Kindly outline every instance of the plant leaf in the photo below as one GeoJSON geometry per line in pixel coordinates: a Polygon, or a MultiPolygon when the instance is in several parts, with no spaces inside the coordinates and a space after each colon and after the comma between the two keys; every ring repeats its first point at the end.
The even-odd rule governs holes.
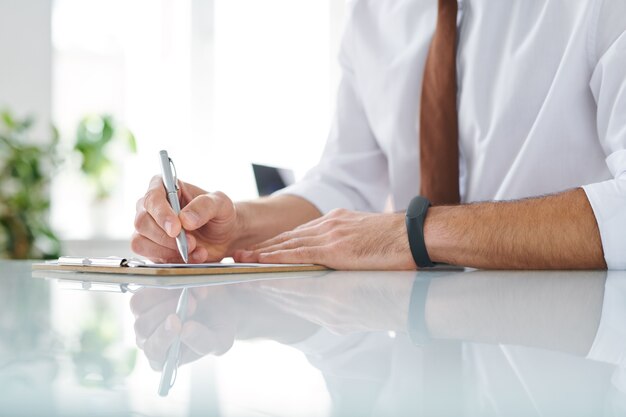
{"type": "Polygon", "coordinates": [[[129,150],[134,154],[138,153],[137,152],[137,143],[135,135],[130,131],[127,132],[129,150]]]}

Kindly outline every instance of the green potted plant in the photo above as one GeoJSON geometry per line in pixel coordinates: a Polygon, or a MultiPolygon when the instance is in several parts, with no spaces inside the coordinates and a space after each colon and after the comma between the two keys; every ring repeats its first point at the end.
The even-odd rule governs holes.
{"type": "Polygon", "coordinates": [[[110,230],[114,209],[113,198],[113,192],[118,189],[123,171],[120,161],[129,154],[135,154],[137,149],[136,141],[132,132],[109,115],[91,115],[83,118],[78,125],[73,149],[78,157],[76,161],[79,165],[77,167],[83,175],[85,189],[83,195],[88,199],[91,229],[90,234],[92,238],[106,238],[110,230]]]}
{"type": "Polygon", "coordinates": [[[29,135],[34,122],[30,117],[22,119],[16,118],[8,111],[2,111],[0,115],[0,258],[19,259],[45,259],[59,257],[61,246],[59,240],[49,225],[48,217],[50,205],[49,186],[52,175],[59,162],[57,150],[59,139],[56,130],[52,129],[51,137],[45,141],[35,141],[29,135]]]}
{"type": "Polygon", "coordinates": [[[118,179],[119,170],[111,155],[111,150],[114,144],[121,144],[131,153],[136,153],[137,147],[135,138],[131,131],[116,122],[111,115],[91,115],[82,119],[78,126],[74,150],[78,152],[82,158],[80,169],[94,187],[96,200],[100,201],[108,199],[118,179]]]}

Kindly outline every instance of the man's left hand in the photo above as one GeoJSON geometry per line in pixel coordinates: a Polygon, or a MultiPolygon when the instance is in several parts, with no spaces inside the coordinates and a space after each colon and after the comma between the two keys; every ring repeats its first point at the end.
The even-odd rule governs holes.
{"type": "Polygon", "coordinates": [[[357,212],[341,209],[337,209],[324,216],[254,246],[249,250],[236,252],[234,257],[237,262],[280,263],[291,264],[309,263],[323,265],[333,269],[344,270],[412,270],[416,267],[411,255],[405,225],[404,214],[376,214],[357,212]]]}

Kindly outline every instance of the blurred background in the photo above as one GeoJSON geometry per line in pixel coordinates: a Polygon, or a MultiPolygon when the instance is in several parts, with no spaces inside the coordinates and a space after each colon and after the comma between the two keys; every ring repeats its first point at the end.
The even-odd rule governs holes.
{"type": "MultiPolygon", "coordinates": [[[[287,169],[297,179],[316,163],[324,145],[331,118],[338,75],[336,57],[343,24],[344,0],[0,0],[0,258],[28,259],[55,258],[61,254],[89,256],[130,255],[129,239],[132,234],[136,200],[143,195],[152,176],[159,173],[158,150],[167,149],[176,163],[179,177],[209,190],[223,190],[236,200],[255,198],[259,193],[254,174],[269,166],[287,169]]],[[[199,410],[215,409],[218,400],[206,394],[205,388],[220,381],[219,403],[226,411],[235,404],[263,404],[274,401],[286,415],[320,415],[330,402],[320,373],[312,369],[300,352],[274,343],[236,346],[220,366],[210,356],[194,367],[183,368],[169,402],[154,400],[159,377],[136,348],[128,296],[105,291],[101,295],[56,283],[27,281],[10,266],[0,269],[5,285],[0,297],[9,313],[0,328],[5,343],[0,348],[0,379],[5,399],[13,396],[14,376],[31,375],[16,382],[30,389],[31,382],[41,388],[41,408],[62,403],[81,411],[98,393],[115,406],[144,410],[143,415],[191,415],[195,406],[199,410]],[[281,384],[281,401],[260,396],[254,388],[263,382],[281,384]],[[33,360],[49,364],[47,373],[31,372],[33,360]],[[39,337],[42,351],[33,353],[23,348],[39,337]],[[243,369],[265,381],[236,379],[243,369]],[[146,396],[129,397],[127,390],[146,392],[146,396]],[[248,400],[237,397],[246,391],[248,400]],[[66,358],[60,352],[75,352],[66,358]]]]}
{"type": "Polygon", "coordinates": [[[179,177],[209,190],[223,190],[236,200],[255,198],[258,194],[252,163],[293,170],[296,180],[318,161],[327,136],[339,74],[336,57],[343,24],[344,0],[0,0],[0,258],[56,257],[59,253],[71,255],[126,255],[129,251],[128,239],[132,233],[136,199],[142,196],[152,175],[159,173],[158,150],[167,149],[176,163],[179,177]]]}

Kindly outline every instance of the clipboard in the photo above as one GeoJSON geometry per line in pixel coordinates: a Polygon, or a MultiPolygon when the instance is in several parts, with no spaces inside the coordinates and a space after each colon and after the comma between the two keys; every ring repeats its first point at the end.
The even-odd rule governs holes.
{"type": "Polygon", "coordinates": [[[323,266],[308,264],[299,265],[281,264],[237,264],[219,263],[195,265],[191,264],[149,264],[144,261],[118,257],[98,258],[66,257],[61,257],[58,261],[32,264],[32,271],[79,272],[94,274],[103,274],[155,276],[183,276],[222,275],[272,273],[324,271],[329,269],[323,266]]]}

